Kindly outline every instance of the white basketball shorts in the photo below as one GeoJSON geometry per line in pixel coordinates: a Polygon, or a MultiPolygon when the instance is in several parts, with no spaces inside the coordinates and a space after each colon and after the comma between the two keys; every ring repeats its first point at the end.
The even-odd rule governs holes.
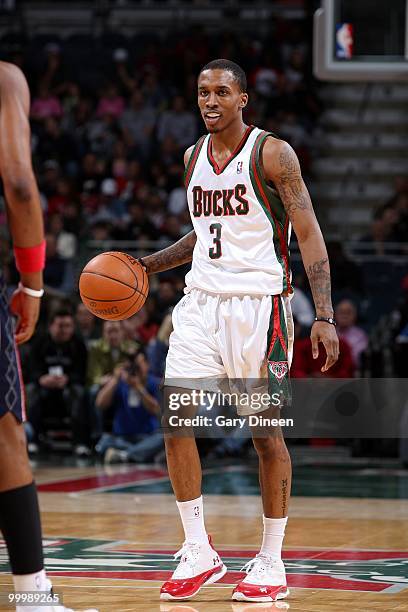
{"type": "Polygon", "coordinates": [[[212,388],[210,381],[224,378],[241,380],[269,378],[269,383],[279,387],[288,379],[293,350],[293,324],[289,299],[279,296],[261,296],[218,294],[212,294],[198,289],[194,289],[183,297],[173,310],[173,331],[170,336],[165,373],[165,385],[194,389],[196,380],[201,379],[198,387],[202,388],[202,379],[208,379],[208,388],[212,388]]]}

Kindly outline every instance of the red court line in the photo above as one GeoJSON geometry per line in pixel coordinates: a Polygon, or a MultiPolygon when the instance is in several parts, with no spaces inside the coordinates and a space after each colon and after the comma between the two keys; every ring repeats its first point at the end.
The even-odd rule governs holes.
{"type": "MultiPolygon", "coordinates": [[[[305,588],[330,589],[337,590],[381,592],[392,586],[390,583],[373,582],[342,579],[333,578],[329,576],[321,576],[302,574],[288,574],[288,586],[292,587],[305,588]]],[[[98,571],[84,571],[79,572],[71,571],[52,571],[47,573],[51,576],[80,577],[107,579],[123,579],[149,581],[163,581],[169,579],[172,573],[169,571],[148,571],[144,572],[138,571],[114,571],[110,572],[98,571]]],[[[225,584],[235,584],[241,580],[245,574],[241,572],[228,572],[219,582],[225,584]]]]}
{"type": "Polygon", "coordinates": [[[38,491],[43,492],[77,492],[102,488],[117,485],[122,485],[136,483],[142,480],[168,477],[167,471],[156,469],[136,469],[122,474],[115,474],[111,475],[105,474],[101,474],[96,476],[54,481],[55,482],[41,484],[37,486],[38,491]]]}

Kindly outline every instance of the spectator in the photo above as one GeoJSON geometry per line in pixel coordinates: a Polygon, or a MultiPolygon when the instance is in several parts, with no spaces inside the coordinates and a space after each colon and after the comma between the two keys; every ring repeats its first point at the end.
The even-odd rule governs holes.
{"type": "Polygon", "coordinates": [[[98,117],[102,117],[108,115],[114,118],[118,118],[122,115],[125,106],[123,97],[119,96],[117,88],[114,84],[110,84],[105,88],[104,92],[99,101],[96,113],[98,117]]]}
{"type": "Polygon", "coordinates": [[[125,338],[124,334],[123,323],[119,321],[107,321],[103,322],[103,337],[94,341],[90,347],[88,363],[87,379],[88,385],[99,387],[110,376],[117,365],[124,362],[130,354],[135,354],[140,345],[136,341],[125,338]]]}
{"type": "Polygon", "coordinates": [[[159,327],[158,323],[149,316],[149,303],[151,299],[151,296],[149,296],[144,307],[133,316],[123,321],[123,326],[125,337],[130,340],[141,342],[143,344],[147,344],[150,340],[156,336],[159,327]]]}
{"type": "MultiPolygon", "coordinates": [[[[65,215],[65,210],[69,203],[75,197],[71,183],[68,179],[62,178],[58,178],[55,183],[55,185],[50,188],[48,194],[48,201],[47,214],[51,215],[57,212],[65,215]]],[[[48,166],[53,161],[51,160],[46,162],[48,166]]]]}
{"type": "Polygon", "coordinates": [[[48,199],[56,193],[57,189],[57,185],[61,175],[59,163],[55,160],[46,160],[43,165],[43,173],[41,183],[40,183],[42,195],[48,199]]]}
{"type": "Polygon", "coordinates": [[[160,411],[158,385],[158,380],[149,373],[149,364],[143,352],[139,351],[133,358],[128,360],[124,366],[117,366],[98,393],[96,399],[96,406],[102,410],[112,409],[113,415],[112,433],[103,435],[95,450],[101,454],[105,455],[105,462],[109,463],[119,461],[149,462],[163,449],[163,438],[159,428],[159,415],[160,411]]]}
{"type": "Polygon", "coordinates": [[[158,231],[151,221],[147,217],[144,207],[135,201],[129,203],[127,211],[128,213],[126,225],[122,230],[119,230],[118,237],[120,239],[128,241],[139,240],[155,240],[158,236],[158,231]]]}
{"type": "Polygon", "coordinates": [[[63,110],[58,98],[51,93],[46,85],[43,84],[38,87],[38,92],[32,103],[31,114],[32,119],[40,122],[45,120],[50,117],[54,117],[59,118],[63,114],[63,110]]]}
{"type": "Polygon", "coordinates": [[[110,223],[106,221],[96,221],[92,222],[89,228],[89,236],[90,240],[99,241],[104,242],[102,241],[107,241],[112,239],[113,229],[110,223]]]}
{"type": "Polygon", "coordinates": [[[170,276],[166,276],[161,281],[158,288],[156,296],[157,296],[157,300],[156,307],[162,318],[168,313],[169,309],[175,306],[180,297],[181,297],[176,289],[174,279],[170,276]]]}
{"type": "Polygon", "coordinates": [[[168,215],[166,218],[164,223],[161,229],[161,234],[163,238],[171,242],[175,242],[181,238],[182,233],[182,229],[181,224],[179,218],[175,215],[168,215]]]}
{"type": "Polygon", "coordinates": [[[145,75],[141,89],[143,97],[147,106],[149,106],[157,110],[161,108],[164,103],[166,98],[163,88],[159,80],[155,71],[151,70],[145,75]]]}
{"type": "Polygon", "coordinates": [[[344,251],[343,246],[339,241],[331,241],[327,243],[327,247],[331,268],[332,284],[338,294],[341,292],[345,293],[350,292],[360,296],[364,291],[364,285],[361,270],[356,263],[349,258],[344,251]]]}
{"type": "Polygon", "coordinates": [[[186,190],[184,185],[184,181],[182,176],[180,176],[180,185],[176,187],[169,193],[168,209],[171,215],[178,215],[183,212],[187,209],[187,201],[186,190]]]}
{"type": "Polygon", "coordinates": [[[58,160],[62,167],[66,168],[68,163],[77,157],[76,144],[70,134],[63,132],[59,119],[54,116],[45,118],[42,129],[38,132],[39,140],[36,152],[41,159],[54,159],[58,160]]]}
{"type": "Polygon", "coordinates": [[[121,196],[125,201],[132,201],[136,195],[139,189],[146,185],[146,181],[143,172],[141,164],[138,160],[131,160],[128,164],[126,183],[122,191],[121,196]]]}
{"type": "Polygon", "coordinates": [[[76,331],[78,335],[84,342],[88,349],[92,342],[100,337],[100,333],[98,324],[98,320],[86,307],[82,302],[78,302],[75,315],[76,331]]]}
{"type": "Polygon", "coordinates": [[[48,219],[48,231],[55,237],[57,254],[63,259],[72,259],[76,253],[77,247],[77,240],[74,234],[64,230],[64,221],[62,215],[55,213],[48,219]]]}
{"type": "Polygon", "coordinates": [[[88,395],[90,410],[93,420],[93,429],[92,433],[96,438],[100,436],[105,426],[102,419],[103,415],[101,412],[95,410],[95,399],[101,387],[109,380],[112,373],[117,366],[124,363],[128,358],[130,354],[135,354],[139,347],[139,343],[134,340],[125,339],[123,322],[117,321],[104,321],[102,329],[102,337],[90,343],[87,375],[88,395]]]}
{"type": "Polygon", "coordinates": [[[184,98],[179,95],[174,97],[171,110],[164,112],[161,116],[158,123],[158,131],[157,135],[159,142],[163,142],[168,137],[173,138],[179,148],[184,149],[195,143],[197,139],[197,129],[196,120],[193,114],[186,110],[184,98]]]}
{"type": "Polygon", "coordinates": [[[117,190],[117,184],[113,178],[107,178],[102,181],[99,207],[93,216],[91,221],[107,221],[119,227],[126,225],[127,217],[126,207],[124,201],[118,197],[117,190]]]}
{"type": "Polygon", "coordinates": [[[152,143],[152,136],[156,121],[156,112],[152,107],[147,105],[140,90],[136,90],[132,95],[129,107],[125,110],[120,119],[120,126],[124,134],[131,137],[133,143],[137,148],[143,158],[147,159],[151,151],[152,143]]]}
{"type": "Polygon", "coordinates": [[[146,350],[149,361],[151,367],[151,371],[156,377],[160,379],[164,376],[165,362],[169,346],[169,338],[173,328],[172,323],[172,314],[167,314],[164,318],[160,327],[157,332],[157,335],[150,340],[146,350]]]}
{"type": "Polygon", "coordinates": [[[118,137],[118,127],[115,118],[110,114],[106,114],[102,115],[98,115],[87,124],[86,132],[85,136],[89,143],[91,152],[95,153],[102,158],[109,158],[118,137]]]}
{"type": "Polygon", "coordinates": [[[73,287],[73,272],[70,263],[59,255],[57,251],[57,239],[53,234],[47,233],[46,236],[46,265],[44,271],[44,283],[50,293],[54,290],[54,294],[65,294],[70,292],[73,287]]]}
{"type": "Polygon", "coordinates": [[[293,317],[298,321],[300,325],[306,327],[310,327],[314,320],[315,315],[314,310],[310,301],[304,292],[300,288],[296,287],[293,297],[291,301],[291,305],[293,317]]]}
{"type": "Polygon", "coordinates": [[[354,303],[349,300],[345,299],[338,303],[335,309],[335,318],[337,322],[337,331],[339,337],[347,342],[351,349],[354,364],[357,369],[361,366],[361,357],[363,353],[367,348],[368,344],[368,337],[364,330],[356,325],[357,317],[357,309],[354,303]]]}
{"type": "Polygon", "coordinates": [[[64,418],[69,417],[74,451],[78,455],[89,455],[88,439],[89,435],[89,418],[84,401],[87,358],[87,350],[84,343],[75,334],[75,324],[71,311],[61,309],[54,312],[50,318],[48,330],[45,336],[38,336],[34,341],[30,351],[29,360],[27,394],[29,399],[28,420],[34,432],[34,446],[33,450],[37,450],[36,446],[44,437],[49,428],[50,421],[60,429],[64,423],[64,418]]]}
{"type": "Polygon", "coordinates": [[[392,235],[398,218],[398,212],[391,206],[386,206],[381,208],[375,212],[369,233],[364,235],[361,239],[360,243],[369,243],[377,255],[381,256],[385,254],[387,242],[392,242],[396,237],[392,235]]]}

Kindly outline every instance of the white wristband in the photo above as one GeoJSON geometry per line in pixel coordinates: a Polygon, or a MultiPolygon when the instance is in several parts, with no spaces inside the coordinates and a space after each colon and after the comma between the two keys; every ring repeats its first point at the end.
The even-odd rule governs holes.
{"type": "Polygon", "coordinates": [[[24,293],[30,296],[30,297],[41,298],[44,294],[44,289],[36,290],[26,287],[20,282],[18,286],[19,289],[24,293]]]}

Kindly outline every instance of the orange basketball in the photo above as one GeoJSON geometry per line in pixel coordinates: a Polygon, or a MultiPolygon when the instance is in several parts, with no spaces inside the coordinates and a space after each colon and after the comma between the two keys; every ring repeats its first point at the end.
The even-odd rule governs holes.
{"type": "Polygon", "coordinates": [[[123,320],[129,318],[141,309],[145,302],[149,288],[148,278],[144,269],[136,259],[126,253],[118,252],[106,252],[96,256],[87,263],[80,276],[79,283],[80,296],[84,304],[90,312],[102,319],[115,320],[123,320]]]}

